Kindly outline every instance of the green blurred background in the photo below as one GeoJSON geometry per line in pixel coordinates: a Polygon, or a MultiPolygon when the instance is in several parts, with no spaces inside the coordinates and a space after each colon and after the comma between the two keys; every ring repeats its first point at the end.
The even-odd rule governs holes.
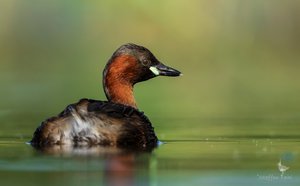
{"type": "Polygon", "coordinates": [[[265,135],[273,136],[298,135],[300,114],[300,72],[300,1],[294,0],[169,0],[91,1],[67,0],[25,0],[1,0],[0,5],[0,129],[1,138],[10,137],[29,138],[36,127],[41,121],[60,112],[70,103],[76,102],[82,97],[105,100],[101,82],[103,67],[117,47],[125,43],[130,42],[142,45],[148,48],[164,63],[182,71],[184,76],[177,78],[160,77],[135,86],[135,95],[140,109],[144,111],[153,123],[160,138],[167,139],[197,139],[207,136],[230,136],[265,135]]]}

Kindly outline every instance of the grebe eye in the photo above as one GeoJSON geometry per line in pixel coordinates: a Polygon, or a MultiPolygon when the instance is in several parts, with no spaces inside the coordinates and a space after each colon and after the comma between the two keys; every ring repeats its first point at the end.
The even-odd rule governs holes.
{"type": "Polygon", "coordinates": [[[147,66],[147,68],[150,64],[150,61],[148,60],[142,60],[141,62],[143,66],[147,66]]]}

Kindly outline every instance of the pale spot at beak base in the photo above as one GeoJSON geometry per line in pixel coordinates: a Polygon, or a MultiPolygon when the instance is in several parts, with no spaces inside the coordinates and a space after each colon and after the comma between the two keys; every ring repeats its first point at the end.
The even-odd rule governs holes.
{"type": "Polygon", "coordinates": [[[148,69],[150,69],[154,75],[158,76],[160,73],[158,69],[156,67],[152,66],[148,69]]]}

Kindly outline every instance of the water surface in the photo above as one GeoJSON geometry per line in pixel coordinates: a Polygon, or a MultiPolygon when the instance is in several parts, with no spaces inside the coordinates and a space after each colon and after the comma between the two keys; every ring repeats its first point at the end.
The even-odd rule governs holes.
{"type": "MultiPolygon", "coordinates": [[[[157,129],[159,136],[166,136],[161,145],[152,152],[126,152],[119,149],[97,148],[70,149],[66,148],[46,149],[40,152],[24,142],[31,140],[29,137],[1,137],[0,142],[0,169],[1,185],[47,185],[146,185],[252,185],[300,185],[300,165],[298,157],[300,150],[300,141],[297,136],[284,133],[278,136],[266,135],[253,135],[250,130],[246,136],[234,135],[225,129],[230,127],[223,126],[223,137],[216,136],[215,124],[222,126],[221,120],[212,120],[211,125],[205,125],[203,120],[193,120],[188,121],[193,128],[186,129],[177,138],[171,139],[173,131],[163,132],[163,128],[157,129]],[[288,171],[280,172],[277,164],[281,160],[282,164],[289,167],[288,171]],[[192,135],[185,135],[185,131],[190,133],[192,135]],[[192,125],[191,121],[198,121],[192,125]]],[[[265,122],[265,126],[274,126],[275,134],[281,130],[276,131],[276,124],[265,122]]],[[[244,129],[245,134],[249,126],[240,126],[237,131],[244,129]]],[[[183,125],[175,122],[173,127],[183,125]]],[[[256,128],[255,123],[252,119],[252,127],[256,128]]],[[[235,123],[236,119],[232,119],[231,123],[235,123]]],[[[250,124],[250,120],[243,120],[250,124]]],[[[230,123],[230,118],[229,120],[223,122],[230,123]]]]}

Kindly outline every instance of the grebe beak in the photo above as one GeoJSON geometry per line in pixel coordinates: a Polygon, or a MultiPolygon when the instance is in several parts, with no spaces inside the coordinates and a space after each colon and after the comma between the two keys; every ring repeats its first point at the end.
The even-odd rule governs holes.
{"type": "Polygon", "coordinates": [[[152,66],[149,68],[153,73],[154,75],[159,76],[157,75],[166,76],[178,76],[182,75],[181,72],[173,68],[167,66],[161,63],[157,64],[159,65],[152,66]]]}

